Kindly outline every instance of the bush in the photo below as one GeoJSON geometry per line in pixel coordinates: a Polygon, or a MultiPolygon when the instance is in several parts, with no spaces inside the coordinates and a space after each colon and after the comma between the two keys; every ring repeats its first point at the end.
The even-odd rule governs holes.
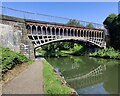
{"type": "Polygon", "coordinates": [[[89,54],[89,56],[101,57],[106,58],[120,58],[120,52],[116,50],[113,48],[105,48],[107,49],[102,49],[96,52],[92,53],[89,54]]]}
{"type": "Polygon", "coordinates": [[[6,72],[14,67],[15,65],[20,64],[24,62],[26,62],[30,60],[24,55],[20,53],[17,53],[12,51],[8,48],[4,48],[0,47],[0,53],[3,53],[1,55],[3,56],[0,58],[2,62],[1,63],[0,68],[0,72],[4,73],[5,72],[6,72]]]}
{"type": "Polygon", "coordinates": [[[71,55],[73,55],[78,56],[76,55],[80,56],[78,55],[84,55],[86,50],[85,47],[85,46],[77,44],[78,43],[75,43],[73,49],[72,47],[70,51],[72,51],[71,55]]]}

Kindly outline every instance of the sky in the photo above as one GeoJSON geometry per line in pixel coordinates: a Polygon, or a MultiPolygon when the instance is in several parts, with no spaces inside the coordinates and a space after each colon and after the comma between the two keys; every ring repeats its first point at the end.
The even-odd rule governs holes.
{"type": "MultiPolygon", "coordinates": [[[[50,15],[63,17],[73,19],[81,20],[91,22],[98,23],[102,24],[102,23],[109,14],[113,13],[118,14],[118,2],[4,2],[3,1],[2,6],[4,6],[20,10],[33,12],[36,13],[45,14],[50,15]]],[[[14,15],[19,15],[16,13],[14,13],[14,15]]],[[[7,13],[12,14],[10,11],[7,13]]],[[[7,12],[5,9],[4,12],[7,12]]]]}

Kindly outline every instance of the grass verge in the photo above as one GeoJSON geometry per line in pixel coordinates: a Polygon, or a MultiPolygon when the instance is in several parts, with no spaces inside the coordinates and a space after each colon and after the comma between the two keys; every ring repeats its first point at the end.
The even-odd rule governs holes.
{"type": "Polygon", "coordinates": [[[51,94],[49,95],[60,94],[68,94],[68,96],[71,92],[71,88],[67,86],[62,84],[62,82],[61,78],[57,75],[58,74],[53,71],[53,67],[44,59],[45,60],[42,60],[44,66],[43,69],[44,84],[44,90],[45,94],[51,94]]]}

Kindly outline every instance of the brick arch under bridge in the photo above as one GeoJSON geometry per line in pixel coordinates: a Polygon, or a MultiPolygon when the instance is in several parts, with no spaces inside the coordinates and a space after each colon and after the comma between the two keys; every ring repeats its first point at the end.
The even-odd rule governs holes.
{"type": "Polygon", "coordinates": [[[30,21],[26,21],[27,34],[29,38],[32,42],[34,45],[34,47],[35,49],[43,45],[54,42],[58,41],[67,40],[76,40],[81,41],[88,42],[99,47],[104,48],[106,47],[105,35],[105,31],[104,29],[100,29],[84,27],[69,26],[64,24],[63,26],[63,24],[59,24],[47,22],[42,22],[30,21]]]}

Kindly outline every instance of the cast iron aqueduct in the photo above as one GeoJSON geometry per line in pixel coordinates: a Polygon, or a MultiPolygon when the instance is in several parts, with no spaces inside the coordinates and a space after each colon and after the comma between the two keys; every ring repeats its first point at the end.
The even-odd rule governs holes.
{"type": "Polygon", "coordinates": [[[26,20],[26,23],[27,33],[30,40],[32,40],[32,44],[33,43],[35,48],[39,47],[39,46],[47,44],[52,42],[64,40],[76,40],[80,41],[79,40],[84,42],[88,42],[98,46],[104,48],[106,47],[105,36],[105,30],[103,29],[92,28],[84,27],[68,26],[70,25],[61,24],[46,22],[41,22],[28,20],[27,22],[26,20]]]}

